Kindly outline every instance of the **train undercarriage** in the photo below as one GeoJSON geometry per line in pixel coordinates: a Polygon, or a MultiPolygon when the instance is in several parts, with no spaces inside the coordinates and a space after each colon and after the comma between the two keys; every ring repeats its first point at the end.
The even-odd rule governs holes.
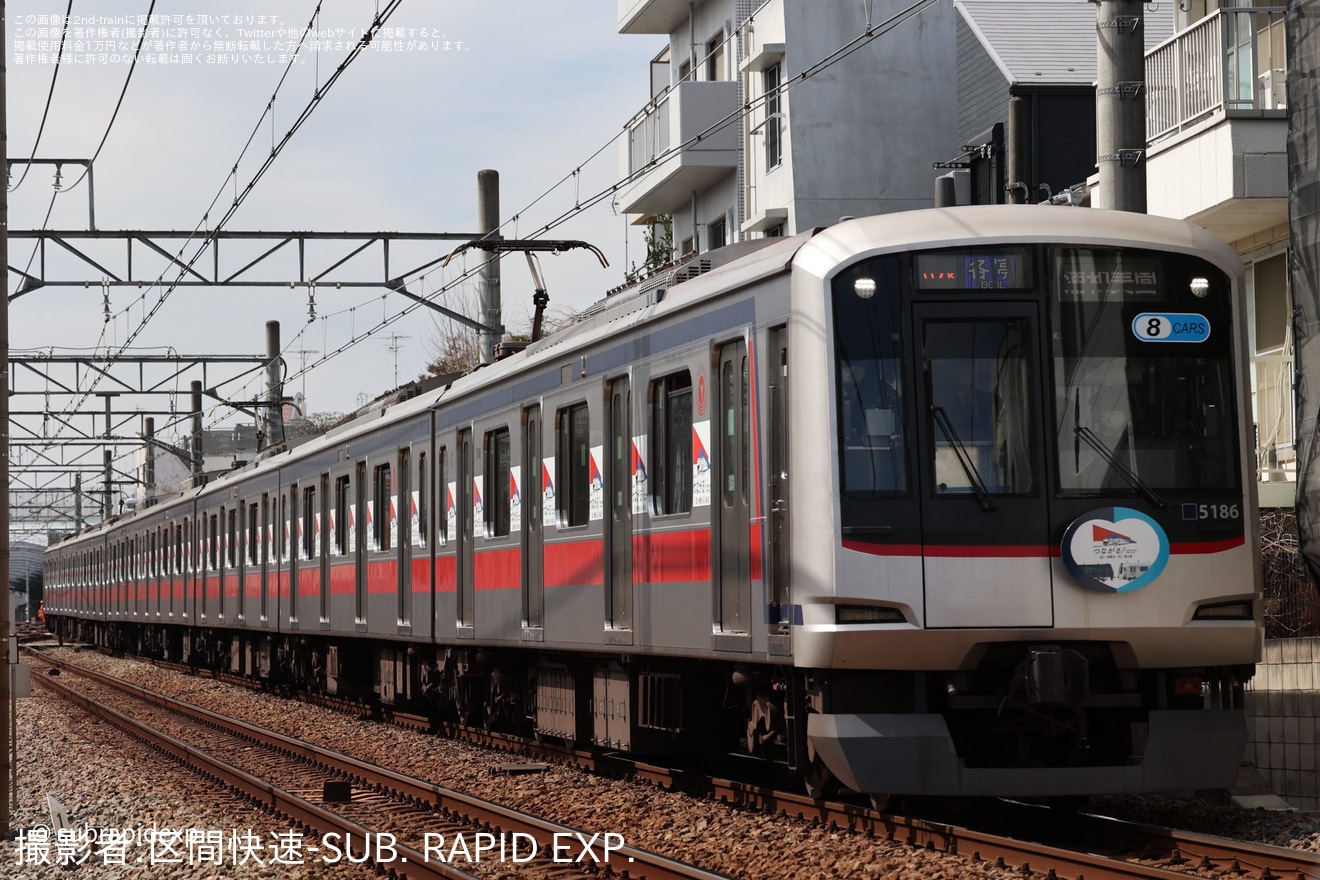
{"type": "MultiPolygon", "coordinates": [[[[910,751],[949,749],[959,772],[975,779],[1016,778],[1002,774],[1100,770],[1139,766],[1146,755],[1155,718],[1183,718],[1182,736],[1198,736],[1194,716],[1222,719],[1240,716],[1250,667],[1120,670],[1105,643],[990,645],[972,670],[949,672],[803,670],[789,667],[670,658],[450,646],[329,638],[316,634],[265,634],[216,629],[52,618],[51,625],[64,640],[87,642],[117,653],[186,664],[198,670],[252,677],[277,692],[311,691],[361,703],[366,713],[383,717],[398,712],[599,750],[710,765],[736,753],[797,778],[814,797],[851,787],[883,800],[886,778],[894,779],[893,793],[911,793],[902,779],[929,757],[910,751]],[[845,756],[847,737],[821,736],[826,721],[864,719],[894,751],[869,746],[865,757],[845,756]]],[[[1087,793],[1084,786],[1058,794],[1087,793]]]]}

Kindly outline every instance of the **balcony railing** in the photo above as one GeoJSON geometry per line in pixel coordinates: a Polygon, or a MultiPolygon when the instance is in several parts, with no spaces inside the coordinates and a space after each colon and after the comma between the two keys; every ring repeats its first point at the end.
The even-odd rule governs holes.
{"type": "Polygon", "coordinates": [[[1221,112],[1244,115],[1287,108],[1285,72],[1287,67],[1284,28],[1284,7],[1222,8],[1152,50],[1145,58],[1147,93],[1147,142],[1154,142],[1221,112]]]}
{"type": "Polygon", "coordinates": [[[1293,394],[1293,356],[1279,353],[1254,355],[1252,359],[1252,389],[1255,421],[1257,428],[1257,463],[1261,482],[1296,481],[1296,473],[1293,394]]]}
{"type": "Polygon", "coordinates": [[[649,164],[657,157],[665,153],[670,148],[670,114],[668,104],[676,89],[669,89],[656,98],[656,103],[648,106],[629,123],[629,174],[633,173],[649,164]]]}

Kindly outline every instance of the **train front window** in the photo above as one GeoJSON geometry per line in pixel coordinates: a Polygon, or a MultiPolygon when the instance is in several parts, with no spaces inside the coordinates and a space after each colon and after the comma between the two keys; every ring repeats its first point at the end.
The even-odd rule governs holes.
{"type": "Polygon", "coordinates": [[[904,495],[908,490],[904,431],[904,379],[902,367],[901,294],[902,286],[899,260],[888,258],[865,262],[841,274],[834,282],[833,311],[835,324],[837,409],[839,422],[840,468],[843,494],[856,497],[904,495]]]}
{"type": "Polygon", "coordinates": [[[1064,495],[1129,494],[1154,490],[1234,489],[1238,487],[1232,357],[1230,279],[1211,265],[1195,258],[1141,251],[1061,249],[1052,254],[1055,417],[1060,490],[1064,495]]]}
{"type": "Polygon", "coordinates": [[[1026,319],[992,319],[984,320],[929,320],[924,323],[923,349],[927,365],[934,448],[935,494],[973,493],[979,480],[982,489],[994,494],[1032,494],[1035,489],[1035,471],[1032,459],[1034,429],[1033,380],[1030,351],[1031,325],[1026,319]]]}

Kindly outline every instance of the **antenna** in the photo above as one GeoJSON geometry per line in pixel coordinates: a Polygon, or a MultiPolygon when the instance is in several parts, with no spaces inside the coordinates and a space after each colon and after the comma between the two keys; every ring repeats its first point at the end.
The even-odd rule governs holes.
{"type": "Polygon", "coordinates": [[[387,348],[394,354],[394,388],[399,388],[398,371],[398,353],[402,346],[401,341],[411,337],[404,335],[391,333],[388,338],[387,348]]]}

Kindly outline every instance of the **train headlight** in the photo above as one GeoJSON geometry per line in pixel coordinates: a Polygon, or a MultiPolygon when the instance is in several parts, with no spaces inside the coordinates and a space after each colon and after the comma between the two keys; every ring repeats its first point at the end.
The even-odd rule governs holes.
{"type": "Polygon", "coordinates": [[[836,625],[907,623],[906,618],[900,610],[892,607],[878,606],[836,605],[836,625]]]}
{"type": "Polygon", "coordinates": [[[857,279],[854,283],[854,290],[857,296],[863,300],[867,300],[873,297],[877,289],[875,279],[862,277],[857,279]]]}
{"type": "Polygon", "coordinates": [[[1207,278],[1198,276],[1191,279],[1189,286],[1191,293],[1198,298],[1203,298],[1208,295],[1210,284],[1207,278]]]}

